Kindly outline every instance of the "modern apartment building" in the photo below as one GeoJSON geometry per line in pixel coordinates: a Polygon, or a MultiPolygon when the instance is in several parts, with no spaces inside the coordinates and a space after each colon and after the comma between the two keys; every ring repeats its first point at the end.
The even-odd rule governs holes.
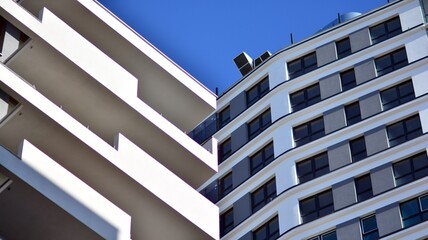
{"type": "Polygon", "coordinates": [[[202,146],[185,134],[216,109],[216,96],[98,3],[93,0],[22,0],[0,0],[0,131],[0,239],[181,239],[219,239],[218,207],[195,190],[217,172],[217,142],[212,138],[202,146]]]}
{"type": "Polygon", "coordinates": [[[428,239],[428,134],[428,49],[427,26],[428,0],[397,0],[367,13],[339,23],[302,41],[293,44],[271,55],[267,53],[254,61],[244,53],[234,59],[244,77],[218,98],[216,112],[192,132],[192,136],[202,142],[213,135],[219,142],[219,171],[198,190],[220,207],[219,219],[221,239],[257,240],[262,239],[352,240],[371,239],[428,239]]]}

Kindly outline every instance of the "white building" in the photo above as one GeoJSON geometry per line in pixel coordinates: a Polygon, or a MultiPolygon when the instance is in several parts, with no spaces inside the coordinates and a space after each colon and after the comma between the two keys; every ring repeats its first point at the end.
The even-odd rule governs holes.
{"type": "Polygon", "coordinates": [[[410,0],[399,0],[343,22],[283,49],[271,56],[267,54],[253,61],[245,54],[238,56],[236,62],[243,75],[242,79],[218,98],[216,114],[191,133],[201,140],[212,135],[219,141],[219,172],[198,189],[220,207],[220,228],[222,239],[325,239],[404,239],[426,239],[428,235],[428,160],[427,156],[428,138],[428,45],[426,17],[428,1],[410,0]]]}
{"type": "Polygon", "coordinates": [[[22,1],[0,0],[0,37],[1,41],[0,88],[0,239],[219,239],[218,208],[195,190],[217,172],[217,142],[212,138],[202,147],[185,134],[216,108],[216,96],[94,0],[70,0],[56,1],[26,0],[22,1]]]}

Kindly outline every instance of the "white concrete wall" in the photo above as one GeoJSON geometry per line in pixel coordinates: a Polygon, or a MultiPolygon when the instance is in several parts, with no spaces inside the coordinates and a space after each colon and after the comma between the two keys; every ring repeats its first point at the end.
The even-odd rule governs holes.
{"type": "Polygon", "coordinates": [[[26,140],[21,145],[20,153],[22,161],[3,148],[0,148],[0,163],[6,168],[71,215],[104,238],[107,239],[130,239],[130,234],[131,220],[130,216],[117,207],[83,182],[55,162],[26,140]]]}
{"type": "Polygon", "coordinates": [[[213,238],[217,238],[219,231],[218,212],[218,207],[212,203],[158,162],[121,134],[119,134],[116,140],[116,144],[119,155],[121,165],[123,165],[122,169],[126,171],[129,175],[173,209],[178,212],[213,238]]]}

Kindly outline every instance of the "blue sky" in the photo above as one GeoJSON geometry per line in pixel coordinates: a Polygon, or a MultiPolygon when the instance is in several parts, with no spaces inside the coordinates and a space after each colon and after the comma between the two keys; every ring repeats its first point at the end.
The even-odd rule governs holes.
{"type": "Polygon", "coordinates": [[[242,77],[232,61],[238,54],[244,51],[254,59],[267,50],[273,53],[289,45],[291,32],[296,42],[308,37],[336,18],[338,13],[355,12],[364,13],[386,4],[388,0],[244,0],[219,0],[213,1],[189,0],[98,0],[104,5],[189,73],[214,92],[217,86],[220,94],[242,77]]]}

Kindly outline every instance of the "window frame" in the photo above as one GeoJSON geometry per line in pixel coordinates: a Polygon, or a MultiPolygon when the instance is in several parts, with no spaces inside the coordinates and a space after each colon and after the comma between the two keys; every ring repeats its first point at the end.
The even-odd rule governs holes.
{"type": "MultiPolygon", "coordinates": [[[[336,230],[333,230],[326,232],[319,235],[311,238],[307,240],[325,240],[325,238],[326,236],[334,233],[334,237],[336,237],[333,239],[337,240],[337,235],[336,230]]],[[[332,239],[328,239],[326,240],[330,240],[332,239]]]]}
{"type": "Polygon", "coordinates": [[[357,102],[354,102],[344,106],[345,115],[347,126],[350,126],[359,122],[362,120],[361,115],[361,113],[359,101],[355,101],[357,102]],[[358,113],[359,114],[352,113],[351,115],[351,111],[355,111],[353,110],[357,109],[358,113]]]}
{"type": "Polygon", "coordinates": [[[418,114],[411,116],[402,120],[389,125],[386,127],[386,131],[388,139],[388,143],[390,147],[392,147],[403,143],[409,141],[422,135],[423,135],[421,122],[420,119],[419,114],[418,114]],[[404,133],[391,139],[390,129],[391,129],[398,125],[402,125],[402,131],[404,133]],[[406,123],[413,120],[414,119],[416,119],[419,125],[418,128],[416,128],[411,131],[408,130],[408,127],[406,123]],[[401,138],[403,138],[403,140],[397,140],[401,138]],[[416,134],[418,135],[413,135],[416,134]],[[408,136],[411,135],[413,136],[408,136]]]}
{"type": "Polygon", "coordinates": [[[289,94],[290,102],[290,104],[292,112],[295,112],[315,104],[321,101],[321,97],[320,88],[319,82],[316,83],[304,88],[289,94]],[[300,101],[296,103],[294,99],[297,99],[297,96],[303,94],[303,99],[300,101]],[[310,94],[312,89],[316,89],[315,90],[316,95],[313,96],[309,96],[309,92],[310,94]]]}
{"type": "Polygon", "coordinates": [[[254,138],[266,129],[272,124],[271,112],[270,108],[263,112],[258,116],[249,122],[247,123],[248,135],[248,140],[252,140],[254,138]],[[268,122],[264,124],[265,116],[268,116],[268,122]],[[254,130],[256,131],[249,131],[253,129],[252,125],[258,127],[254,130]]]}
{"type": "Polygon", "coordinates": [[[277,195],[276,186],[276,182],[275,177],[274,177],[252,192],[251,193],[251,203],[252,213],[254,213],[262,208],[270,202],[275,199],[277,195]],[[255,195],[260,193],[261,191],[263,198],[261,201],[255,202],[255,195]],[[268,190],[270,190],[269,188],[273,183],[274,189],[273,193],[268,190]]]}
{"type": "Polygon", "coordinates": [[[340,77],[341,85],[342,92],[345,91],[349,90],[357,86],[355,72],[354,68],[350,69],[349,69],[340,73],[340,77]],[[349,78],[350,80],[349,82],[348,77],[349,76],[353,76],[349,78]],[[347,80],[347,82],[344,81],[347,80]]]}
{"type": "Polygon", "coordinates": [[[219,163],[217,164],[220,164],[226,160],[226,159],[232,155],[232,144],[230,136],[229,138],[222,142],[219,147],[218,152],[218,159],[219,163]],[[230,150],[229,150],[226,152],[224,152],[224,148],[226,145],[230,145],[230,150]]]}
{"type": "Polygon", "coordinates": [[[399,16],[396,16],[388,20],[373,26],[369,28],[370,37],[372,44],[380,43],[381,42],[398,35],[402,33],[401,21],[400,20],[399,16]],[[400,27],[399,28],[389,29],[390,24],[394,22],[394,21],[398,21],[400,27]],[[376,28],[383,28],[384,33],[379,35],[380,36],[375,36],[374,32],[376,28]]]}
{"type": "Polygon", "coordinates": [[[299,200],[299,206],[302,223],[305,223],[313,221],[333,213],[335,211],[334,207],[334,203],[332,191],[333,190],[329,189],[313,195],[309,197],[299,200]],[[313,199],[315,206],[314,210],[306,212],[307,211],[303,211],[303,202],[311,200],[313,199]],[[320,199],[319,201],[320,196],[326,194],[328,194],[331,201],[330,203],[324,206],[320,207],[320,199]],[[325,212],[321,212],[327,209],[328,211],[325,212]],[[307,213],[305,214],[303,216],[303,213],[307,213]],[[309,218],[307,217],[310,216],[309,218]]]}
{"type": "Polygon", "coordinates": [[[428,194],[424,194],[422,195],[411,199],[404,202],[400,203],[400,214],[403,227],[405,228],[413,226],[419,224],[428,220],[428,208],[424,209],[423,210],[422,202],[422,198],[428,202],[428,194]],[[417,210],[417,212],[413,213],[408,216],[404,217],[403,210],[403,205],[409,204],[409,203],[413,202],[416,201],[416,205],[419,209],[411,209],[413,210],[417,210]],[[418,218],[416,222],[415,221],[411,222],[408,225],[406,222],[407,220],[416,219],[414,218],[418,218]]]}
{"type": "Polygon", "coordinates": [[[231,121],[230,110],[230,105],[228,105],[228,106],[221,110],[218,114],[218,122],[219,128],[225,127],[224,126],[231,121]],[[227,112],[226,119],[224,115],[225,114],[226,114],[227,112]]]}
{"type": "Polygon", "coordinates": [[[246,101],[247,107],[251,106],[252,105],[262,98],[264,96],[270,91],[269,80],[269,76],[266,76],[256,84],[247,90],[246,89],[245,95],[246,93],[246,101]],[[254,92],[254,97],[253,96],[250,100],[250,95],[253,94],[252,92],[254,92]],[[268,86],[267,87],[267,88],[264,87],[268,86]]]}
{"type": "Polygon", "coordinates": [[[266,233],[266,237],[263,239],[259,239],[262,240],[273,240],[278,238],[279,236],[279,225],[278,216],[276,216],[274,217],[256,229],[252,231],[252,239],[255,240],[259,240],[257,237],[257,232],[261,231],[265,229],[266,233]],[[276,228],[275,226],[273,233],[271,229],[272,224],[276,224],[276,228]]]}
{"type": "Polygon", "coordinates": [[[328,159],[328,155],[327,151],[321,153],[311,157],[303,160],[296,163],[296,173],[300,184],[307,182],[327,174],[330,172],[328,159]],[[303,174],[299,174],[299,169],[301,169],[304,164],[308,163],[309,162],[311,167],[311,171],[307,173],[303,174]],[[327,161],[326,160],[327,165],[317,166],[317,161],[318,163],[320,159],[324,159],[320,157],[325,157],[327,161]],[[306,178],[309,176],[311,178],[306,178]]]}
{"type": "Polygon", "coordinates": [[[295,147],[301,146],[313,141],[314,141],[325,136],[325,128],[323,116],[318,117],[302,124],[293,127],[293,137],[295,145],[295,147]],[[306,126],[306,130],[307,134],[305,136],[298,138],[296,138],[296,129],[302,128],[306,126]],[[317,121],[321,121],[322,127],[320,130],[313,132],[312,126],[313,126],[315,122],[319,122],[317,121]]]}
{"type": "Polygon", "coordinates": [[[356,190],[357,202],[361,202],[369,199],[373,197],[373,190],[370,173],[363,175],[356,178],[354,178],[355,190],[356,190]],[[362,186],[358,183],[364,184],[367,184],[367,180],[369,185],[369,186],[362,186]]]}
{"type": "Polygon", "coordinates": [[[396,186],[401,186],[412,182],[425,177],[428,176],[428,173],[423,174],[418,176],[417,173],[420,172],[424,171],[428,171],[428,164],[417,169],[415,169],[415,165],[420,165],[420,162],[419,164],[415,164],[415,159],[416,161],[418,157],[422,157],[425,161],[423,161],[428,163],[428,157],[426,151],[424,151],[416,154],[405,159],[393,163],[393,171],[395,183],[396,186]],[[407,162],[409,163],[410,171],[405,174],[402,173],[398,174],[398,170],[403,171],[404,167],[402,166],[407,162]],[[405,179],[401,181],[400,182],[401,179],[405,179]],[[399,166],[401,167],[396,167],[399,166]]]}
{"type": "Polygon", "coordinates": [[[348,37],[344,38],[335,42],[337,57],[339,59],[345,58],[346,57],[352,54],[350,39],[351,38],[348,37]],[[343,45],[344,49],[341,49],[343,45]]]}
{"type": "Polygon", "coordinates": [[[219,199],[223,198],[225,196],[233,190],[233,180],[232,171],[230,171],[230,172],[226,174],[222,177],[219,180],[219,199]],[[225,185],[225,183],[229,183],[230,181],[230,185],[225,185]],[[228,187],[225,187],[226,186],[228,187]]]}
{"type": "Polygon", "coordinates": [[[250,159],[250,170],[252,176],[262,169],[267,165],[272,162],[275,158],[274,157],[274,148],[273,141],[266,145],[261,149],[251,156],[249,157],[250,159]],[[256,165],[254,164],[254,160],[256,156],[257,156],[260,155],[260,163],[256,165]],[[265,155],[270,152],[267,150],[272,149],[272,154],[270,155],[265,155]]]}
{"type": "Polygon", "coordinates": [[[416,98],[412,81],[408,80],[401,83],[381,91],[380,95],[382,106],[383,111],[385,111],[401,105],[405,103],[409,102],[415,99],[416,98]],[[407,86],[409,86],[410,84],[411,90],[411,91],[406,94],[402,93],[402,87],[407,86]],[[388,101],[385,99],[389,98],[387,93],[390,93],[388,92],[392,92],[395,94],[396,98],[390,99],[388,101]]]}
{"type": "Polygon", "coordinates": [[[287,68],[289,79],[293,79],[303,75],[312,71],[318,68],[317,58],[316,51],[315,51],[296,59],[289,62],[287,62],[287,68]],[[292,71],[291,72],[292,67],[290,68],[291,65],[299,65],[299,68],[297,68],[292,71]],[[313,61],[312,57],[316,60],[313,63],[308,65],[308,62],[312,62],[307,59],[309,58],[313,61]]]}
{"type": "Polygon", "coordinates": [[[222,237],[232,230],[234,227],[234,220],[233,207],[220,214],[220,237],[222,237]],[[230,220],[229,218],[225,218],[227,217],[231,217],[231,220],[226,222],[227,219],[230,220]]]}
{"type": "Polygon", "coordinates": [[[379,230],[377,225],[376,216],[374,213],[373,215],[367,216],[363,218],[360,219],[361,232],[362,236],[362,240],[366,240],[377,239],[379,238],[379,230]],[[367,229],[368,231],[365,230],[365,226],[367,226],[363,223],[368,220],[373,220],[374,217],[375,228],[371,229],[367,229]]]}
{"type": "Polygon", "coordinates": [[[361,136],[350,141],[349,143],[351,155],[351,159],[353,163],[356,162],[360,161],[366,158],[367,156],[367,150],[365,142],[365,137],[363,136],[361,136]],[[356,149],[356,145],[357,147],[362,140],[364,148],[365,149],[356,149]]]}
{"type": "Polygon", "coordinates": [[[407,48],[403,47],[401,48],[393,51],[381,56],[374,59],[376,71],[378,77],[382,76],[399,69],[404,67],[408,65],[408,61],[406,49],[407,48]],[[379,66],[381,62],[386,60],[390,61],[389,62],[389,65],[383,66],[381,69],[379,66]],[[404,53],[405,58],[398,60],[396,58],[397,54],[401,54],[399,53],[404,53]]]}

